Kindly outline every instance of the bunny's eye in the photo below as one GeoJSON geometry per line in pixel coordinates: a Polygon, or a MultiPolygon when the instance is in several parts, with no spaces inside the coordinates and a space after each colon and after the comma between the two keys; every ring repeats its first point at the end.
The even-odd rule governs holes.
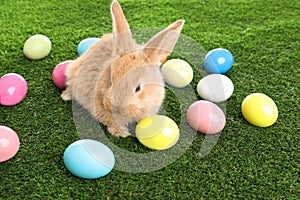
{"type": "Polygon", "coordinates": [[[136,93],[140,91],[141,89],[140,83],[135,89],[135,91],[136,93]]]}

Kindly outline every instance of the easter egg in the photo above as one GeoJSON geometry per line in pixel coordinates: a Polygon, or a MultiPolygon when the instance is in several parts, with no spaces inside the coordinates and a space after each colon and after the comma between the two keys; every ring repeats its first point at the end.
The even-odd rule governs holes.
{"type": "Polygon", "coordinates": [[[34,35],[27,39],[24,45],[23,51],[25,55],[28,59],[35,60],[40,59],[45,57],[50,53],[51,49],[51,43],[50,39],[46,36],[45,35],[37,34],[38,35],[34,35]]]}
{"type": "Polygon", "coordinates": [[[267,127],[273,125],[276,121],[278,117],[278,109],[274,101],[268,96],[262,93],[255,93],[248,95],[243,101],[241,107],[244,118],[250,123],[256,126],[261,127],[267,127]]]}
{"type": "Polygon", "coordinates": [[[210,73],[220,74],[224,74],[225,73],[231,69],[234,61],[234,58],[230,51],[229,51],[226,49],[220,48],[216,48],[218,49],[214,49],[207,53],[207,54],[204,59],[204,68],[210,73]]]}
{"type": "Polygon", "coordinates": [[[197,86],[197,91],[201,98],[214,102],[222,102],[230,98],[234,90],[234,86],[232,82],[227,76],[220,74],[211,74],[202,78],[199,82],[197,86]]]}
{"type": "Polygon", "coordinates": [[[83,139],[75,142],[69,145],[64,152],[64,156],[63,157],[66,168],[73,174],[81,178],[89,179],[93,179],[102,177],[106,175],[113,169],[115,162],[115,158],[113,153],[110,148],[109,148],[101,142],[89,139],[83,139]]]}
{"type": "Polygon", "coordinates": [[[215,134],[221,132],[225,126],[226,122],[226,120],[224,112],[215,104],[211,102],[205,100],[195,101],[192,105],[189,106],[187,113],[187,119],[190,126],[195,130],[205,134],[215,134]]]}
{"type": "Polygon", "coordinates": [[[10,73],[5,75],[0,78],[0,104],[6,106],[12,106],[17,104],[22,101],[25,97],[27,93],[28,88],[26,80],[20,75],[15,73],[10,73]]]}
{"type": "Polygon", "coordinates": [[[87,38],[83,40],[78,44],[77,51],[80,56],[88,50],[92,45],[100,40],[100,38],[96,38],[92,37],[93,38],[87,38]]]}
{"type": "Polygon", "coordinates": [[[0,126],[0,162],[4,162],[10,159],[16,155],[19,149],[20,143],[19,138],[15,131],[8,127],[4,126],[0,126]]]}
{"type": "Polygon", "coordinates": [[[179,59],[172,59],[167,61],[163,64],[161,71],[164,79],[170,86],[172,86],[178,88],[182,88],[187,86],[192,81],[193,77],[193,71],[190,65],[186,61],[179,59]]]}
{"type": "Polygon", "coordinates": [[[170,148],[176,144],[179,138],[179,129],[177,125],[173,120],[166,116],[160,115],[153,115],[155,116],[150,116],[143,119],[137,124],[136,129],[136,136],[139,141],[144,145],[149,148],[155,150],[164,150],[170,148]]]}
{"type": "Polygon", "coordinates": [[[59,64],[55,67],[52,73],[52,79],[55,85],[60,88],[63,89],[66,87],[66,80],[65,71],[68,66],[75,61],[70,60],[59,63],[59,64]]]}

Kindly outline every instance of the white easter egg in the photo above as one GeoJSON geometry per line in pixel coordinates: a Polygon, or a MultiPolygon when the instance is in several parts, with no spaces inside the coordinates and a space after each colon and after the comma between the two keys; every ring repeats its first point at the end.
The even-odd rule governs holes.
{"type": "Polygon", "coordinates": [[[201,98],[214,102],[221,102],[225,101],[230,98],[234,90],[234,86],[232,82],[227,76],[220,74],[211,74],[206,76],[200,80],[197,86],[197,91],[201,98]]]}

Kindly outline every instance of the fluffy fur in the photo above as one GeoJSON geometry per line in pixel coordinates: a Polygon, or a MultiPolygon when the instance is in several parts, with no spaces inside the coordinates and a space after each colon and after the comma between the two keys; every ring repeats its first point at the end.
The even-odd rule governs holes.
{"type": "Polygon", "coordinates": [[[61,99],[68,100],[75,99],[97,119],[107,126],[108,130],[112,135],[125,137],[131,134],[128,131],[127,124],[133,122],[137,122],[147,116],[156,114],[158,111],[163,101],[165,92],[164,87],[164,82],[160,70],[160,61],[168,56],[174,47],[178,39],[184,23],[184,20],[178,20],[157,34],[144,45],[140,45],[136,44],[132,37],[130,29],[121,7],[117,1],[113,1],[111,5],[111,10],[113,25],[113,33],[105,35],[85,53],[81,56],[71,65],[66,69],[67,85],[66,90],[62,92],[61,99]]]}

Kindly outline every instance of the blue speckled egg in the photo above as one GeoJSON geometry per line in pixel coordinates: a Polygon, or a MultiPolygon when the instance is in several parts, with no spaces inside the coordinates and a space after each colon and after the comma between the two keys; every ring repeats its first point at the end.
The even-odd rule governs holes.
{"type": "Polygon", "coordinates": [[[220,48],[216,48],[218,49],[214,49],[207,53],[207,54],[204,59],[204,67],[209,73],[220,74],[224,74],[231,69],[234,61],[234,58],[230,51],[229,51],[226,49],[220,48]]]}

